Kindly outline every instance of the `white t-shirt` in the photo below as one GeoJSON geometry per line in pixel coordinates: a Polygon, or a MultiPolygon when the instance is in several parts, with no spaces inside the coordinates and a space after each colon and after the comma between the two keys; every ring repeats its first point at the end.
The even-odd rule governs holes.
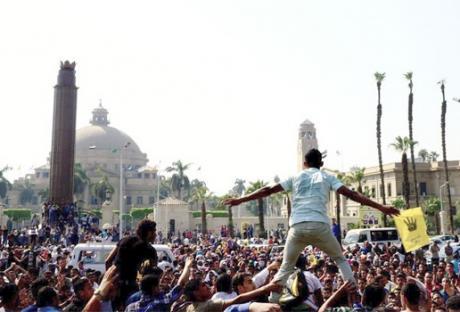
{"type": "Polygon", "coordinates": [[[328,224],[330,223],[327,213],[327,205],[329,198],[329,193],[332,188],[335,191],[343,185],[336,177],[320,170],[316,168],[309,168],[302,171],[296,176],[288,179],[281,183],[282,188],[286,191],[292,191],[292,212],[289,222],[289,226],[308,221],[321,222],[328,224]]]}
{"type": "Polygon", "coordinates": [[[211,300],[214,300],[219,299],[224,301],[232,299],[236,297],[238,297],[237,296],[236,292],[229,293],[225,292],[217,292],[212,296],[211,300]]]}
{"type": "Polygon", "coordinates": [[[322,285],[320,281],[315,275],[308,271],[304,271],[304,275],[306,279],[307,282],[310,295],[309,295],[308,299],[303,302],[315,310],[319,309],[318,308],[317,304],[318,304],[315,299],[314,294],[315,291],[322,288],[322,285]]]}

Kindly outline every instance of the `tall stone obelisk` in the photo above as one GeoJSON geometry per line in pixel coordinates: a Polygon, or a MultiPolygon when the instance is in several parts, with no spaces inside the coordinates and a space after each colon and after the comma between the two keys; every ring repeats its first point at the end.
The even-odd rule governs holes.
{"type": "Polygon", "coordinates": [[[75,62],[71,63],[69,61],[61,62],[56,87],[55,85],[52,137],[52,145],[50,161],[50,187],[49,185],[50,199],[52,202],[61,206],[73,202],[73,196],[74,155],[75,145],[76,121],[77,91],[75,73],[75,62]]]}

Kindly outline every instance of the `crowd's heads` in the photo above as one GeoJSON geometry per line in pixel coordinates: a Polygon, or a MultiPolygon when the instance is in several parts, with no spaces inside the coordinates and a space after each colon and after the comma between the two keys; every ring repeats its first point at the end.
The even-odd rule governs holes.
{"type": "Polygon", "coordinates": [[[138,224],[136,232],[137,236],[144,241],[152,242],[155,240],[156,234],[156,222],[152,221],[153,220],[144,219],[138,224]]]}
{"type": "Polygon", "coordinates": [[[19,299],[18,295],[19,291],[18,287],[14,284],[5,284],[1,289],[0,287],[0,296],[2,304],[8,307],[14,307],[18,305],[19,303],[19,299]]]}
{"type": "Polygon", "coordinates": [[[232,279],[230,275],[224,273],[218,276],[216,282],[216,289],[218,292],[222,292],[231,293],[232,291],[232,279]]]}
{"type": "Polygon", "coordinates": [[[150,295],[151,295],[158,290],[160,279],[158,275],[150,274],[149,275],[145,275],[142,279],[140,284],[140,288],[143,294],[150,295]]]}
{"type": "Polygon", "coordinates": [[[420,288],[415,284],[411,283],[404,285],[401,291],[401,300],[405,305],[414,306],[418,306],[420,302],[421,294],[420,288]]]}
{"type": "Polygon", "coordinates": [[[238,273],[233,277],[232,282],[232,286],[234,291],[238,294],[242,294],[251,291],[255,289],[255,285],[253,281],[252,282],[252,278],[251,274],[247,273],[238,273]]]}
{"type": "Polygon", "coordinates": [[[448,310],[448,312],[460,312],[460,295],[455,295],[451,297],[446,301],[446,307],[448,310]]]}
{"type": "Polygon", "coordinates": [[[188,282],[184,288],[184,294],[187,298],[188,300],[202,302],[210,299],[212,295],[212,294],[208,286],[203,282],[199,279],[193,279],[189,281],[188,282]]]}
{"type": "Polygon", "coordinates": [[[40,308],[48,306],[52,306],[57,307],[59,304],[58,294],[56,292],[53,288],[49,286],[46,286],[41,288],[38,292],[37,300],[36,304],[38,308],[40,308]]]}
{"type": "Polygon", "coordinates": [[[373,308],[377,307],[383,303],[385,299],[386,293],[385,294],[385,289],[378,284],[377,283],[373,283],[371,284],[366,286],[363,293],[362,302],[363,305],[373,308]]]}
{"type": "Polygon", "coordinates": [[[73,287],[75,294],[80,300],[87,301],[90,299],[94,292],[94,290],[92,286],[92,284],[89,279],[85,278],[80,278],[73,283],[73,287]]]}

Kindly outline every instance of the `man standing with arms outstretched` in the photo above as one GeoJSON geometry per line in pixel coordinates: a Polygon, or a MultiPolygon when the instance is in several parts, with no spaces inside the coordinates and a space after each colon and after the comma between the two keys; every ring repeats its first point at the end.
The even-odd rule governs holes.
{"type": "MultiPolygon", "coordinates": [[[[336,262],[345,281],[355,282],[350,266],[343,255],[340,244],[331,232],[330,223],[327,213],[327,205],[329,194],[331,189],[344,196],[363,205],[372,207],[387,215],[398,215],[399,211],[393,207],[382,205],[346,187],[335,177],[319,169],[323,166],[322,155],[317,149],[311,149],[305,156],[304,169],[296,176],[273,186],[264,187],[252,193],[239,198],[225,199],[224,204],[232,206],[271,195],[283,191],[292,191],[292,210],[289,221],[290,228],[288,234],[284,251],[283,261],[280,269],[274,279],[284,286],[288,278],[294,271],[296,262],[301,251],[308,245],[313,245],[328,254],[330,258],[336,262]]],[[[279,297],[272,293],[271,301],[277,301],[279,297]]]]}

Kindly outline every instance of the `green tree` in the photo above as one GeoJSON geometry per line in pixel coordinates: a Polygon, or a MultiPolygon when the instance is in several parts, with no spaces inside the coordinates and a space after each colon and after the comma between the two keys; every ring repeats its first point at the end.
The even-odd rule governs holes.
{"type": "MultiPolygon", "coordinates": [[[[376,80],[377,86],[378,95],[377,116],[376,134],[377,138],[377,145],[379,165],[381,185],[381,189],[382,203],[386,206],[385,184],[384,179],[383,162],[382,158],[381,139],[381,120],[382,116],[381,93],[381,88],[382,82],[385,77],[385,73],[376,72],[374,75],[376,80]]],[[[383,217],[384,226],[387,226],[387,218],[385,214],[383,217]]]]}
{"type": "Polygon", "coordinates": [[[32,215],[31,209],[22,209],[17,208],[13,209],[5,209],[3,210],[3,214],[7,216],[15,222],[17,222],[26,221],[31,219],[32,215]]]}
{"type": "Polygon", "coordinates": [[[130,212],[132,219],[139,220],[146,218],[147,216],[153,212],[153,208],[148,208],[132,208],[130,212]]]}
{"type": "Polygon", "coordinates": [[[91,191],[93,195],[97,198],[100,203],[103,203],[107,198],[107,194],[108,192],[112,194],[114,193],[114,188],[110,183],[107,176],[103,176],[100,180],[92,184],[91,185],[91,191]]]}
{"type": "Polygon", "coordinates": [[[439,155],[436,151],[432,151],[429,153],[428,160],[431,161],[437,161],[437,160],[439,156],[439,155]]]}
{"type": "MultiPolygon", "coordinates": [[[[264,222],[264,203],[263,198],[259,198],[258,200],[257,198],[258,206],[259,230],[259,234],[258,232],[259,237],[261,237],[265,238],[266,234],[264,222]]],[[[246,191],[247,195],[259,189],[268,185],[267,183],[261,180],[258,180],[254,182],[250,182],[250,184],[246,191]]]]}
{"type": "Polygon", "coordinates": [[[84,192],[86,188],[90,183],[90,179],[87,175],[85,170],[80,163],[76,163],[74,167],[74,176],[73,180],[74,190],[74,194],[78,195],[82,195],[84,192]]]}
{"type": "Polygon", "coordinates": [[[418,155],[422,160],[423,162],[427,162],[429,159],[429,152],[425,149],[421,149],[420,151],[419,149],[418,155]]]}
{"type": "Polygon", "coordinates": [[[201,230],[202,230],[202,234],[206,234],[207,232],[207,222],[206,215],[207,217],[206,208],[206,201],[211,195],[209,192],[208,188],[204,186],[199,186],[201,187],[196,187],[192,195],[192,201],[196,202],[201,203],[201,221],[202,225],[201,230]]]}
{"type": "Polygon", "coordinates": [[[183,200],[183,192],[186,191],[190,194],[190,183],[189,178],[185,175],[185,171],[190,168],[191,164],[184,164],[179,160],[171,164],[173,165],[165,169],[168,172],[173,172],[171,179],[171,187],[172,191],[177,193],[178,199],[183,200]]]}
{"type": "Polygon", "coordinates": [[[440,233],[438,215],[441,209],[441,202],[439,198],[435,197],[431,197],[426,199],[423,203],[422,208],[424,209],[425,213],[429,218],[430,219],[434,221],[436,234],[440,233]]]}
{"type": "Polygon", "coordinates": [[[37,195],[39,195],[41,200],[42,201],[46,201],[49,197],[49,188],[45,188],[38,191],[37,195]]]}
{"type": "Polygon", "coordinates": [[[242,179],[236,179],[233,186],[232,191],[235,195],[242,196],[244,193],[246,189],[245,185],[246,181],[242,179]]]}
{"type": "Polygon", "coordinates": [[[447,161],[446,142],[446,123],[447,103],[445,97],[445,85],[444,81],[440,81],[442,95],[441,118],[441,129],[442,151],[443,161],[444,165],[445,177],[445,181],[447,185],[446,190],[447,188],[448,204],[448,208],[450,220],[450,229],[452,233],[454,232],[453,209],[451,194],[449,182],[449,174],[447,161]]]}
{"type": "Polygon", "coordinates": [[[408,166],[407,151],[411,148],[409,147],[418,143],[410,140],[408,137],[403,137],[399,136],[395,138],[395,143],[390,144],[396,151],[400,152],[402,156],[402,161],[401,159],[403,170],[403,191],[404,197],[406,204],[406,208],[410,208],[410,186],[409,179],[408,166]]]}
{"type": "Polygon", "coordinates": [[[362,183],[363,184],[365,182],[364,175],[365,168],[363,166],[362,168],[358,167],[352,167],[350,172],[349,175],[341,179],[346,179],[346,181],[352,184],[357,184],[357,190],[359,193],[363,193],[362,183]]]}
{"type": "Polygon", "coordinates": [[[8,179],[4,176],[5,172],[6,172],[11,169],[10,167],[6,166],[4,168],[0,170],[0,199],[3,201],[5,199],[8,192],[12,187],[12,185],[8,179]]]}
{"type": "Polygon", "coordinates": [[[23,183],[18,184],[17,189],[18,187],[19,193],[19,201],[21,205],[25,205],[28,203],[32,203],[34,199],[35,192],[34,191],[34,186],[30,181],[29,179],[25,179],[23,183]]]}
{"type": "MultiPolygon", "coordinates": [[[[413,135],[413,80],[412,82],[413,72],[409,72],[404,75],[409,82],[408,86],[409,86],[408,109],[408,115],[409,135],[410,142],[414,142],[413,135]]],[[[414,146],[412,143],[410,146],[410,150],[412,169],[414,184],[414,189],[416,204],[417,208],[419,206],[419,202],[418,185],[417,179],[415,159],[414,152],[414,146]]]]}

